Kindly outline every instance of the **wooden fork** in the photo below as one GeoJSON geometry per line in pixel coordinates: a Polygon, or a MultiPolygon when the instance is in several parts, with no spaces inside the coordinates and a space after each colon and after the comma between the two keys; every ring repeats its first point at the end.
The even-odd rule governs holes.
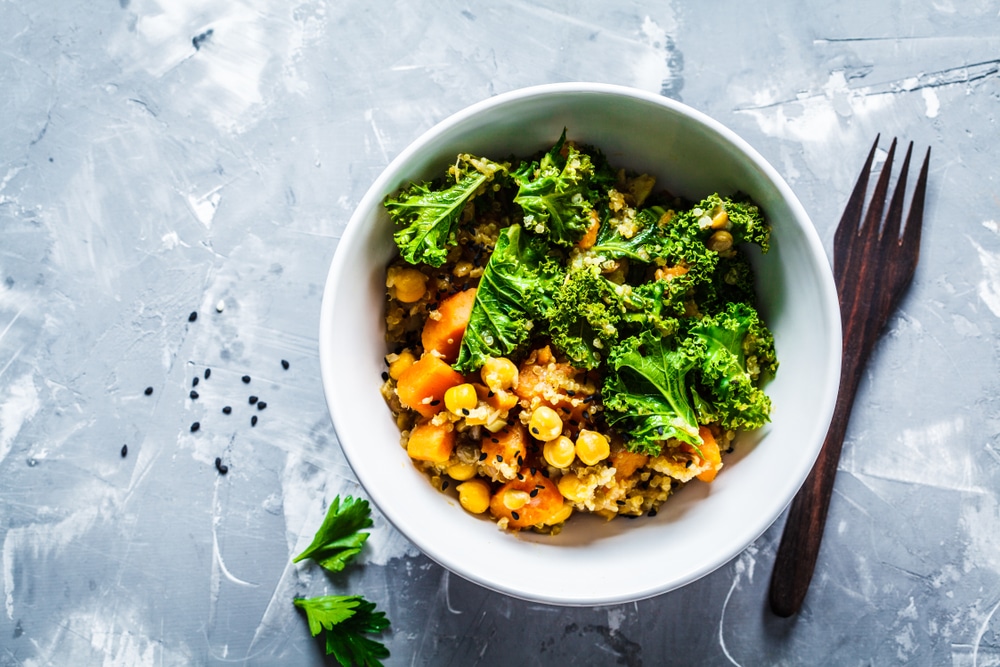
{"type": "Polygon", "coordinates": [[[844,437],[855,395],[862,373],[875,343],[911,281],[918,259],[930,150],[926,154],[918,177],[905,227],[900,231],[907,176],[913,145],[909,143],[897,183],[883,221],[882,217],[897,141],[893,139],[865,215],[863,208],[872,164],[879,140],[877,136],[834,235],[834,275],[839,298],[843,328],[843,360],[838,398],[828,434],[814,467],[792,503],[777,554],[770,584],[770,606],[777,616],[788,617],[798,612],[809,587],[821,542],[844,437]]]}

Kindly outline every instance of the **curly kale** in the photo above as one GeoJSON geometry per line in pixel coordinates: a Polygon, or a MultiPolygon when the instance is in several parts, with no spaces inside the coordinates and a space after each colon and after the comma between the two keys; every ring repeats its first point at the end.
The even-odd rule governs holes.
{"type": "Polygon", "coordinates": [[[699,417],[702,422],[717,421],[726,429],[753,429],[761,427],[768,421],[771,408],[770,400],[760,387],[761,375],[773,374],[777,368],[773,335],[764,325],[754,307],[742,303],[733,303],[715,316],[704,317],[692,324],[686,333],[699,341],[705,352],[697,365],[698,384],[704,390],[696,391],[699,417]]]}
{"type": "Polygon", "coordinates": [[[465,206],[477,196],[486,184],[499,175],[506,175],[510,165],[468,155],[460,155],[456,164],[449,169],[449,176],[455,182],[446,188],[445,183],[412,183],[395,197],[387,198],[384,204],[395,228],[394,239],[403,258],[411,264],[422,262],[437,267],[446,261],[449,247],[457,245],[457,229],[465,206]]]}
{"type": "Polygon", "coordinates": [[[519,187],[513,201],[523,209],[525,229],[544,236],[554,245],[568,248],[577,243],[599,215],[594,204],[607,198],[607,185],[613,178],[599,153],[596,158],[565,141],[565,129],[560,139],[538,162],[526,162],[511,175],[519,187]]]}
{"type": "Polygon", "coordinates": [[[555,294],[553,305],[545,315],[553,346],[570,360],[575,367],[589,370],[598,367],[607,350],[614,344],[619,335],[618,324],[624,311],[624,301],[619,292],[620,287],[600,275],[593,267],[570,269],[564,282],[555,294]]]}
{"type": "Polygon", "coordinates": [[[523,349],[537,328],[544,331],[543,316],[554,303],[554,295],[564,276],[564,271],[556,260],[547,256],[548,248],[541,239],[525,234],[520,226],[515,224],[503,230],[499,235],[496,246],[483,272],[476,294],[469,321],[463,336],[458,357],[454,367],[464,374],[479,369],[488,357],[508,356],[523,349]]]}
{"type": "Polygon", "coordinates": [[[624,340],[612,350],[608,361],[609,371],[605,378],[602,390],[606,421],[627,436],[629,449],[653,455],[659,455],[663,442],[672,437],[697,447],[702,443],[698,422],[689,388],[689,375],[700,361],[702,351],[693,339],[664,338],[650,331],[624,340]]]}

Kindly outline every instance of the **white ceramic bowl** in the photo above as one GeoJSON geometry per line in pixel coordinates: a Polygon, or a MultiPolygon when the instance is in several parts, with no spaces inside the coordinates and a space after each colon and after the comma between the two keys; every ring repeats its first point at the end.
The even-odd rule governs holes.
{"type": "Polygon", "coordinates": [[[386,518],[429,557],[462,577],[518,598],[562,605],[597,605],[641,599],[685,585],[726,563],[761,535],[783,511],[804,480],[817,455],[829,424],[838,387],[841,352],[841,327],[836,295],[828,260],[806,212],[779,174],[746,142],[713,119],[672,100],[630,88],[590,83],[567,83],[516,90],[470,106],[433,127],[403,151],[374,182],[353,215],[336,250],[323,297],[320,330],[320,361],[326,398],[342,449],[367,494],[386,518]],[[383,198],[410,181],[437,178],[461,151],[500,159],[550,148],[565,126],[571,139],[600,147],[613,165],[650,173],[671,190],[694,199],[713,192],[746,192],[763,208],[773,227],[771,252],[754,256],[763,315],[774,333],[780,369],[766,389],[773,401],[772,423],[760,431],[742,435],[713,484],[692,482],[663,505],[657,516],[609,521],[576,514],[557,537],[500,531],[492,522],[466,513],[452,498],[435,490],[409,460],[379,389],[384,368],[384,269],[394,252],[390,222],[382,207],[383,198]]]}

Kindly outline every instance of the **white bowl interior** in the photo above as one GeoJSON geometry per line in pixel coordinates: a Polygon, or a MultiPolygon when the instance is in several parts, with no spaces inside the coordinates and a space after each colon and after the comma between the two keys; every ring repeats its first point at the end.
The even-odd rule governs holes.
{"type": "Polygon", "coordinates": [[[339,441],[357,477],[384,516],[428,556],[454,572],[487,587],[524,599],[565,605],[591,605],[638,600],[682,586],[726,563],[758,537],[783,512],[811,468],[829,425],[839,380],[841,337],[839,311],[828,260],[807,214],[784,181],[750,146],[716,122],[674,101],[635,90],[598,84],[558,84],[525,89],[492,98],[452,116],[422,136],[391,163],[362,200],[336,250],[321,307],[320,352],[323,383],[339,441]],[[762,206],[773,226],[771,251],[755,258],[762,312],[774,333],[781,368],[766,388],[774,403],[772,423],[758,432],[742,435],[714,483],[693,482],[665,503],[657,517],[610,521],[577,515],[557,537],[500,532],[493,522],[466,513],[453,499],[435,490],[410,462],[379,390],[384,364],[384,268],[395,252],[391,226],[380,202],[407,181],[435,178],[463,151],[498,159],[550,148],[565,126],[571,139],[600,147],[613,165],[648,172],[673,191],[694,199],[713,192],[746,191],[762,206]]]}

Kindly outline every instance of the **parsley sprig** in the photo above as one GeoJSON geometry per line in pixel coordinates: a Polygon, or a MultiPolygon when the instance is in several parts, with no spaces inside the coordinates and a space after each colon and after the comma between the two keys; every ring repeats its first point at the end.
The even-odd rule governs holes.
{"type": "MultiPolygon", "coordinates": [[[[308,598],[293,598],[294,605],[305,612],[312,637],[322,635],[327,655],[332,655],[344,667],[382,667],[381,660],[389,657],[390,651],[380,642],[365,635],[380,634],[390,623],[384,612],[376,611],[376,605],[359,595],[327,595],[308,598]]],[[[336,495],[323,522],[310,545],[292,561],[296,563],[309,557],[328,571],[340,572],[361,550],[369,535],[361,530],[371,526],[370,507],[366,500],[347,496],[343,501],[336,495]]]]}

